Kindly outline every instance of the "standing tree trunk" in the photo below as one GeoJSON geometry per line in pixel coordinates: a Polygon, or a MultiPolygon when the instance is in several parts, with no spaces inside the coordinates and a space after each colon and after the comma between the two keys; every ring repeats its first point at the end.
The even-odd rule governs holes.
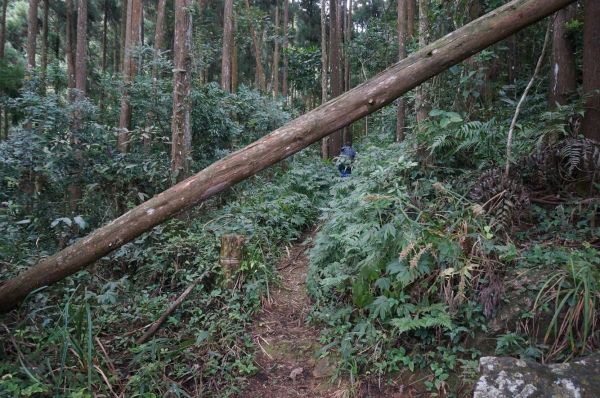
{"type": "Polygon", "coordinates": [[[282,88],[282,94],[287,102],[288,90],[288,52],[287,54],[288,46],[288,35],[289,13],[289,0],[284,0],[283,33],[283,65],[282,88]]]}
{"type": "MultiPolygon", "coordinates": [[[[415,97],[416,119],[417,123],[421,128],[421,124],[427,119],[429,111],[428,96],[429,84],[426,83],[421,85],[417,88],[415,97]]],[[[424,48],[427,44],[429,40],[429,22],[428,18],[429,8],[429,0],[419,0],[419,47],[424,48]]]]}
{"type": "Polygon", "coordinates": [[[599,60],[600,54],[600,1],[596,0],[585,0],[583,67],[583,90],[584,94],[589,96],[586,102],[585,109],[585,115],[583,123],[583,132],[586,137],[600,141],[600,64],[599,60]]]}
{"type": "MultiPolygon", "coordinates": [[[[341,31],[341,0],[331,0],[330,5],[330,52],[331,86],[332,99],[343,93],[342,76],[342,72],[340,67],[341,59],[341,42],[342,38],[341,31]]],[[[329,139],[329,158],[334,157],[339,155],[342,144],[342,130],[331,133],[329,139]]]]}
{"type": "Polygon", "coordinates": [[[233,0],[225,0],[224,8],[223,31],[222,61],[221,68],[221,86],[224,91],[231,92],[231,58],[233,39],[233,0]]]}
{"type": "Polygon", "coordinates": [[[190,169],[191,145],[191,125],[190,121],[191,105],[191,52],[192,18],[191,8],[193,0],[176,0],[175,5],[174,61],[173,88],[172,138],[171,161],[172,182],[179,182],[188,177],[190,169]]]}
{"type": "Polygon", "coordinates": [[[406,9],[407,7],[407,37],[410,41],[415,35],[415,20],[416,0],[407,0],[406,9]]]}
{"type": "Polygon", "coordinates": [[[87,20],[88,16],[87,7],[87,0],[78,0],[77,36],[76,53],[76,83],[77,95],[79,100],[83,99],[86,95],[87,65],[87,20]]]}
{"type": "MultiPolygon", "coordinates": [[[[76,101],[82,101],[86,96],[87,64],[87,21],[88,17],[87,6],[87,0],[78,0],[77,21],[76,48],[76,64],[75,77],[76,101]]],[[[79,141],[76,135],[83,127],[83,115],[81,110],[78,106],[73,113],[73,130],[71,133],[71,143],[73,147],[74,157],[78,164],[71,172],[71,176],[72,180],[68,186],[69,200],[69,205],[72,212],[76,211],[79,202],[82,196],[81,172],[83,168],[83,159],[79,145],[79,141]]]]}
{"type": "Polygon", "coordinates": [[[280,60],[279,37],[279,7],[280,6],[276,5],[275,10],[275,30],[274,34],[275,38],[273,59],[272,74],[272,94],[275,99],[279,94],[279,68],[280,60]]]}
{"type": "Polygon", "coordinates": [[[72,91],[75,87],[75,59],[74,28],[74,13],[72,0],[66,0],[66,29],[65,49],[67,68],[67,86],[69,89],[69,96],[72,100],[72,91]]]}
{"type": "Polygon", "coordinates": [[[133,49],[141,43],[142,14],[143,6],[142,0],[128,0],[126,28],[125,47],[123,62],[123,76],[125,85],[122,96],[119,123],[119,129],[117,141],[117,146],[119,151],[124,153],[128,151],[130,137],[129,132],[131,125],[131,107],[128,95],[128,87],[134,79],[137,71],[136,62],[132,54],[133,49]]]}
{"type": "Polygon", "coordinates": [[[102,60],[101,62],[102,74],[105,74],[107,69],[107,53],[108,45],[107,41],[108,29],[108,0],[104,0],[104,11],[103,21],[102,44],[102,60]]]}
{"type": "MultiPolygon", "coordinates": [[[[321,0],[320,20],[321,22],[321,104],[327,103],[328,93],[328,69],[327,36],[326,0],[321,0]]],[[[323,159],[330,159],[329,142],[329,137],[325,136],[321,142],[321,155],[323,159]]]]}
{"type": "Polygon", "coordinates": [[[238,50],[236,39],[237,25],[236,20],[234,15],[233,32],[234,30],[234,38],[232,41],[232,64],[231,69],[232,67],[231,74],[231,91],[235,93],[236,91],[237,93],[238,85],[239,57],[238,50]]]}
{"type": "Polygon", "coordinates": [[[2,9],[0,17],[0,59],[4,58],[5,51],[6,33],[6,22],[7,8],[9,0],[2,0],[2,9]]]}
{"type": "MultiPolygon", "coordinates": [[[[407,55],[406,49],[407,31],[407,0],[398,0],[397,9],[397,21],[399,57],[399,61],[402,61],[407,55]]],[[[405,106],[405,101],[401,96],[398,100],[397,111],[396,137],[396,141],[399,142],[403,141],[405,137],[405,127],[406,123],[405,119],[406,115],[405,106]]],[[[409,3],[412,0],[408,0],[409,3]]]]}
{"type": "Polygon", "coordinates": [[[36,54],[36,47],[38,24],[38,0],[29,0],[28,21],[27,49],[27,69],[31,70],[36,67],[36,62],[35,58],[36,54]]]}
{"type": "Polygon", "coordinates": [[[130,17],[129,18],[128,12],[130,5],[131,0],[121,0],[122,5],[121,6],[120,36],[119,57],[120,61],[119,65],[121,69],[123,68],[126,48],[126,41],[129,21],[130,17]]]}
{"type": "Polygon", "coordinates": [[[113,251],[164,221],[303,149],[325,136],[383,107],[421,83],[494,43],[551,14],[576,0],[513,0],[479,19],[445,36],[425,48],[418,51],[359,86],[279,128],[270,134],[209,166],[195,175],[157,195],[52,256],[46,257],[22,273],[0,285],[0,312],[5,312],[15,307],[30,293],[40,287],[50,285],[76,272],[113,251]]]}
{"type": "MultiPolygon", "coordinates": [[[[0,61],[4,58],[5,54],[6,28],[6,22],[7,8],[9,0],[2,0],[2,10],[0,16],[0,61]]],[[[0,109],[0,139],[4,138],[4,139],[8,138],[8,123],[4,123],[8,120],[7,108],[3,106],[0,109]]]]}
{"type": "Polygon", "coordinates": [[[518,35],[516,34],[507,39],[508,47],[508,73],[508,77],[509,85],[511,85],[516,97],[516,89],[518,66],[518,35]]]}
{"type": "Polygon", "coordinates": [[[42,51],[41,58],[42,90],[46,90],[46,80],[48,60],[48,31],[49,9],[49,0],[43,0],[43,13],[44,11],[42,30],[42,51]]]}
{"type": "MultiPolygon", "coordinates": [[[[158,97],[157,87],[158,73],[159,75],[158,64],[158,60],[161,54],[161,50],[163,46],[164,36],[164,23],[166,7],[166,0],[159,0],[157,7],[157,13],[156,18],[154,39],[153,56],[153,60],[154,62],[152,70],[152,90],[154,99],[158,97]]],[[[152,109],[147,112],[145,132],[143,135],[143,145],[144,151],[148,152],[150,150],[151,140],[149,126],[156,123],[156,114],[152,109]]]]}
{"type": "MultiPolygon", "coordinates": [[[[266,78],[264,70],[262,63],[262,55],[260,43],[258,39],[256,31],[251,20],[249,23],[254,49],[256,64],[256,76],[255,80],[257,88],[263,92],[267,91],[266,90],[266,78]]],[[[250,5],[249,0],[245,0],[245,4],[248,16],[248,18],[251,18],[250,5]]]]}
{"type": "Polygon", "coordinates": [[[557,12],[553,25],[553,43],[550,96],[549,100],[551,109],[558,104],[563,105],[567,103],[569,98],[577,89],[577,80],[575,60],[574,44],[567,29],[566,24],[576,17],[576,5],[572,5],[557,12]]]}
{"type": "MultiPolygon", "coordinates": [[[[348,9],[346,14],[344,36],[345,49],[344,54],[344,91],[349,91],[351,87],[350,55],[350,47],[352,36],[352,4],[353,6],[352,0],[348,0],[348,9]]],[[[343,143],[351,145],[353,140],[352,135],[351,126],[346,126],[343,131],[343,143]]]]}

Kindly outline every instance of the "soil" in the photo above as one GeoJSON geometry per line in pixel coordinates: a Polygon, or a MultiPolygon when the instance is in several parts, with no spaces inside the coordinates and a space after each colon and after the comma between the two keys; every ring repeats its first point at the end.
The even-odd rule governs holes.
{"type": "Polygon", "coordinates": [[[252,330],[253,339],[257,347],[256,364],[259,369],[258,373],[249,380],[249,384],[240,397],[247,398],[281,398],[302,397],[319,398],[380,397],[392,398],[422,396],[412,389],[401,386],[388,386],[382,390],[372,383],[365,382],[352,384],[340,377],[334,378],[337,369],[336,360],[331,356],[318,359],[317,354],[322,345],[319,341],[319,329],[307,323],[307,316],[311,307],[305,284],[308,268],[307,252],[315,232],[307,235],[302,242],[293,246],[277,265],[280,281],[278,285],[272,288],[269,297],[264,301],[262,311],[255,319],[252,330]]]}

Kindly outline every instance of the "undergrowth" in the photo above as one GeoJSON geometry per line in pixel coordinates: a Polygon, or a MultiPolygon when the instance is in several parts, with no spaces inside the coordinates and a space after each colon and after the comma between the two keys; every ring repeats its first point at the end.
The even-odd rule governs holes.
{"type": "MultiPolygon", "coordinates": [[[[565,360],[597,350],[600,335],[598,307],[599,287],[596,215],[595,204],[565,204],[555,208],[534,206],[523,218],[521,228],[502,232],[494,228],[494,216],[465,197],[475,178],[472,171],[447,167],[417,167],[408,143],[371,146],[366,142],[353,169],[353,176],[333,185],[331,199],[322,216],[323,224],[310,253],[309,292],[316,302],[311,318],[323,327],[321,354],[340,358],[340,374],[349,374],[353,381],[407,379],[412,372],[432,394],[469,395],[479,356],[484,355],[513,355],[546,361],[565,360]],[[524,273],[529,273],[535,282],[523,287],[527,295],[520,301],[516,300],[510,283],[524,273]],[[513,312],[503,328],[495,329],[493,320],[508,308],[513,312]],[[482,336],[498,340],[491,348],[482,336]],[[541,247],[552,247],[553,255],[544,252],[541,247]]],[[[471,152],[472,160],[488,158],[489,153],[458,142],[455,150],[471,152]]],[[[533,136],[522,148],[533,148],[540,135],[533,136]]]]}
{"type": "Polygon", "coordinates": [[[328,185],[334,170],[315,161],[312,155],[300,154],[279,169],[255,177],[235,191],[235,199],[211,201],[208,205],[211,211],[195,210],[191,222],[174,220],[153,229],[92,268],[68,278],[59,285],[32,294],[16,314],[4,320],[0,348],[0,395],[17,396],[47,395],[77,397],[122,393],[127,397],[196,396],[230,396],[240,391],[247,377],[257,370],[253,361],[254,347],[247,328],[252,316],[276,279],[272,265],[283,247],[298,238],[318,217],[320,204],[328,195],[328,185]],[[233,232],[247,235],[244,259],[237,276],[241,282],[235,290],[222,288],[222,271],[218,264],[220,235],[233,232]],[[144,344],[135,344],[136,339],[192,281],[200,277],[201,281],[182,305],[166,322],[155,337],[144,344]]]}

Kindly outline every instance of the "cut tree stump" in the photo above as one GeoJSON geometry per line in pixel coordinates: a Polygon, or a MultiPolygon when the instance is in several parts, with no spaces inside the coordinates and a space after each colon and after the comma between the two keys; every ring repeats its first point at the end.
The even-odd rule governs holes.
{"type": "Polygon", "coordinates": [[[497,42],[570,4],[576,0],[513,0],[506,4],[421,49],[364,83],[290,122],[268,135],[214,163],[203,170],[152,198],[52,256],[43,259],[34,266],[0,286],[0,312],[5,312],[14,307],[30,293],[40,287],[56,283],[106,255],[162,222],[301,150],[324,137],[381,108],[428,79],[497,42]]]}
{"type": "Polygon", "coordinates": [[[220,263],[223,269],[224,279],[224,284],[227,288],[232,289],[234,288],[236,283],[235,276],[243,259],[243,249],[245,241],[245,235],[229,234],[221,236],[220,263]]]}

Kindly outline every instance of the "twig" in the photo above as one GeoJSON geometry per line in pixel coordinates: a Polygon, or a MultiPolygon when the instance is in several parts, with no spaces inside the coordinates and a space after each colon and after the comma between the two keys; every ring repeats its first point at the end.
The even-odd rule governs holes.
{"type": "Polygon", "coordinates": [[[541,66],[545,57],[550,37],[552,22],[554,21],[550,20],[546,32],[543,47],[533,75],[522,95],[517,105],[508,133],[506,153],[506,163],[504,179],[508,179],[510,167],[511,152],[513,135],[521,108],[541,68],[541,66]]]}
{"type": "Polygon", "coordinates": [[[202,275],[192,282],[185,290],[167,309],[161,316],[158,320],[153,323],[150,327],[136,342],[137,345],[142,344],[146,342],[149,338],[153,336],[160,327],[171,314],[176,310],[192,291],[196,286],[208,273],[206,270],[202,275]]]}

